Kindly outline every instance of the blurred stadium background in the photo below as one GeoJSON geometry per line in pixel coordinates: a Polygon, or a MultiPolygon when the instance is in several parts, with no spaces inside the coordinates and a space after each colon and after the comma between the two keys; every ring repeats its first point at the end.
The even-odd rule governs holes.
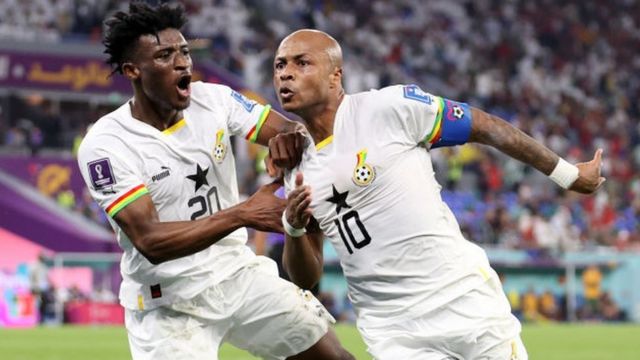
{"type": "MultiPolygon", "coordinates": [[[[604,148],[606,184],[596,196],[587,197],[561,191],[546,177],[490,149],[471,145],[431,152],[444,198],[453,210],[469,239],[483,245],[500,276],[515,314],[525,323],[524,338],[534,359],[640,359],[640,172],[640,1],[632,0],[552,1],[356,0],[348,2],[333,0],[183,0],[191,20],[184,33],[191,39],[197,79],[227,84],[258,101],[276,103],[271,83],[273,53],[280,39],[293,30],[309,26],[327,31],[342,44],[345,57],[345,87],[349,93],[399,83],[416,83],[429,92],[464,101],[505,118],[572,162],[588,160],[597,148],[604,148]],[[603,327],[593,323],[615,323],[603,327]]],[[[103,63],[101,40],[103,19],[118,9],[125,9],[129,1],[73,0],[0,0],[0,358],[9,359],[72,359],[70,354],[79,350],[81,358],[118,359],[128,356],[121,309],[117,303],[119,250],[102,210],[88,197],[74,159],[75,149],[90,124],[128,99],[131,94],[129,83],[118,77],[109,78],[110,69],[103,63]],[[84,336],[102,340],[100,347],[83,350],[84,336]],[[69,325],[117,325],[101,329],[77,330],[69,325]]],[[[363,359],[364,347],[351,324],[354,318],[334,251],[328,245],[320,298],[340,322],[339,332],[363,359]]],[[[265,180],[262,167],[264,150],[237,140],[234,145],[242,194],[250,194],[265,180]]],[[[250,244],[260,253],[269,253],[269,243],[252,239],[250,244]]],[[[244,356],[226,350],[221,358],[240,359],[244,356]]]]}

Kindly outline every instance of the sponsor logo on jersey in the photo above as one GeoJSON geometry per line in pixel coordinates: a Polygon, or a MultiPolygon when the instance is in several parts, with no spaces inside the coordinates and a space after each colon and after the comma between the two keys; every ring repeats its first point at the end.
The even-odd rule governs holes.
{"type": "Polygon", "coordinates": [[[242,105],[247,112],[251,112],[257,103],[257,102],[254,101],[249,99],[243,95],[237,92],[232,90],[231,95],[236,101],[242,105]]]}
{"type": "Polygon", "coordinates": [[[375,178],[375,172],[374,168],[370,165],[366,163],[367,149],[363,149],[356,154],[357,162],[356,166],[354,170],[352,179],[356,185],[361,186],[366,186],[370,184],[375,178]]]}
{"type": "Polygon", "coordinates": [[[224,135],[224,131],[225,130],[221,129],[217,131],[216,136],[216,141],[213,152],[214,161],[219,164],[220,163],[222,163],[225,157],[226,153],[226,146],[223,142],[224,135]]]}
{"type": "Polygon", "coordinates": [[[152,176],[152,181],[155,182],[159,181],[169,176],[170,176],[170,172],[171,170],[170,168],[165,166],[161,166],[161,172],[158,173],[152,176]]]}
{"type": "Polygon", "coordinates": [[[116,192],[113,187],[114,186],[108,186],[110,187],[103,188],[100,190],[102,194],[107,195],[111,195],[116,194],[116,192]]]}
{"type": "Polygon", "coordinates": [[[432,104],[434,100],[432,96],[422,90],[416,85],[407,85],[403,87],[403,94],[405,98],[422,102],[428,105],[432,104]]]}
{"type": "Polygon", "coordinates": [[[90,162],[87,164],[91,181],[94,189],[97,191],[110,187],[116,183],[113,173],[109,158],[103,158],[90,162]]]}

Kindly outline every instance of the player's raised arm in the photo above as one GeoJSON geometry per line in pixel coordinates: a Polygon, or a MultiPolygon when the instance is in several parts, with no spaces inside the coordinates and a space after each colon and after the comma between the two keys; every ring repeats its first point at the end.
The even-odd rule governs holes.
{"type": "Polygon", "coordinates": [[[580,193],[589,194],[595,192],[605,180],[601,175],[602,150],[598,149],[591,161],[574,165],[568,163],[552,151],[523,132],[500,118],[476,108],[472,108],[472,121],[469,141],[489,145],[516,159],[534,167],[548,176],[561,186],[580,193]]]}
{"type": "Polygon", "coordinates": [[[283,255],[283,265],[293,283],[304,289],[309,289],[315,286],[321,278],[323,266],[323,252],[322,248],[323,234],[311,213],[311,190],[309,186],[303,185],[303,173],[297,173],[295,181],[296,188],[287,195],[287,206],[282,220],[286,237],[283,255]]]}
{"type": "Polygon", "coordinates": [[[274,175],[273,170],[269,167],[271,163],[277,167],[284,169],[291,169],[300,163],[304,148],[306,128],[301,123],[292,121],[288,119],[281,114],[271,109],[257,137],[256,142],[262,145],[269,146],[269,161],[268,170],[270,175],[274,175]]]}

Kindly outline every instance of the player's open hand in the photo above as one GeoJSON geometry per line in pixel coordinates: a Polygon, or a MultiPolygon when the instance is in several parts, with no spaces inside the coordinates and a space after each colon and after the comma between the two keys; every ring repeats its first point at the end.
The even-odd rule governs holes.
{"type": "Polygon", "coordinates": [[[310,207],[311,201],[311,188],[303,183],[303,177],[302,173],[297,173],[295,181],[296,188],[290,192],[287,198],[286,217],[289,224],[295,228],[305,228],[309,222],[312,212],[310,207]]]}
{"type": "Polygon", "coordinates": [[[269,184],[264,185],[257,190],[244,204],[246,208],[245,215],[248,220],[251,227],[259,231],[274,232],[278,232],[283,233],[282,218],[282,214],[286,206],[287,201],[278,197],[273,193],[282,185],[282,179],[280,178],[269,184]]]}
{"type": "Polygon", "coordinates": [[[599,189],[606,179],[601,176],[602,160],[603,149],[598,149],[595,153],[594,158],[590,161],[576,164],[579,170],[579,178],[571,185],[570,190],[585,194],[590,194],[599,189]]]}
{"type": "MultiPolygon", "coordinates": [[[[292,132],[278,134],[269,140],[269,157],[272,164],[273,165],[282,169],[292,169],[300,163],[306,142],[305,133],[299,129],[292,132]]],[[[271,164],[267,164],[267,170],[271,176],[275,176],[269,166],[271,164]]]]}

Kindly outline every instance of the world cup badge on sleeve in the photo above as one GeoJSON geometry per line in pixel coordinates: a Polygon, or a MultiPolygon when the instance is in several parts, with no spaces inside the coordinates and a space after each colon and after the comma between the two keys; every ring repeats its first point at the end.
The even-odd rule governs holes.
{"type": "Polygon", "coordinates": [[[374,168],[370,165],[366,163],[367,149],[363,149],[356,154],[357,162],[356,166],[354,170],[352,179],[356,185],[361,186],[366,186],[370,184],[374,180],[375,176],[375,172],[374,168]]]}
{"type": "Polygon", "coordinates": [[[113,173],[109,158],[104,158],[89,162],[87,165],[89,174],[94,190],[98,191],[113,185],[116,183],[113,173]]]}
{"type": "Polygon", "coordinates": [[[216,141],[213,153],[214,159],[216,163],[221,163],[224,159],[226,152],[226,147],[222,140],[223,140],[224,134],[224,130],[221,129],[217,131],[216,136],[216,141]]]}

